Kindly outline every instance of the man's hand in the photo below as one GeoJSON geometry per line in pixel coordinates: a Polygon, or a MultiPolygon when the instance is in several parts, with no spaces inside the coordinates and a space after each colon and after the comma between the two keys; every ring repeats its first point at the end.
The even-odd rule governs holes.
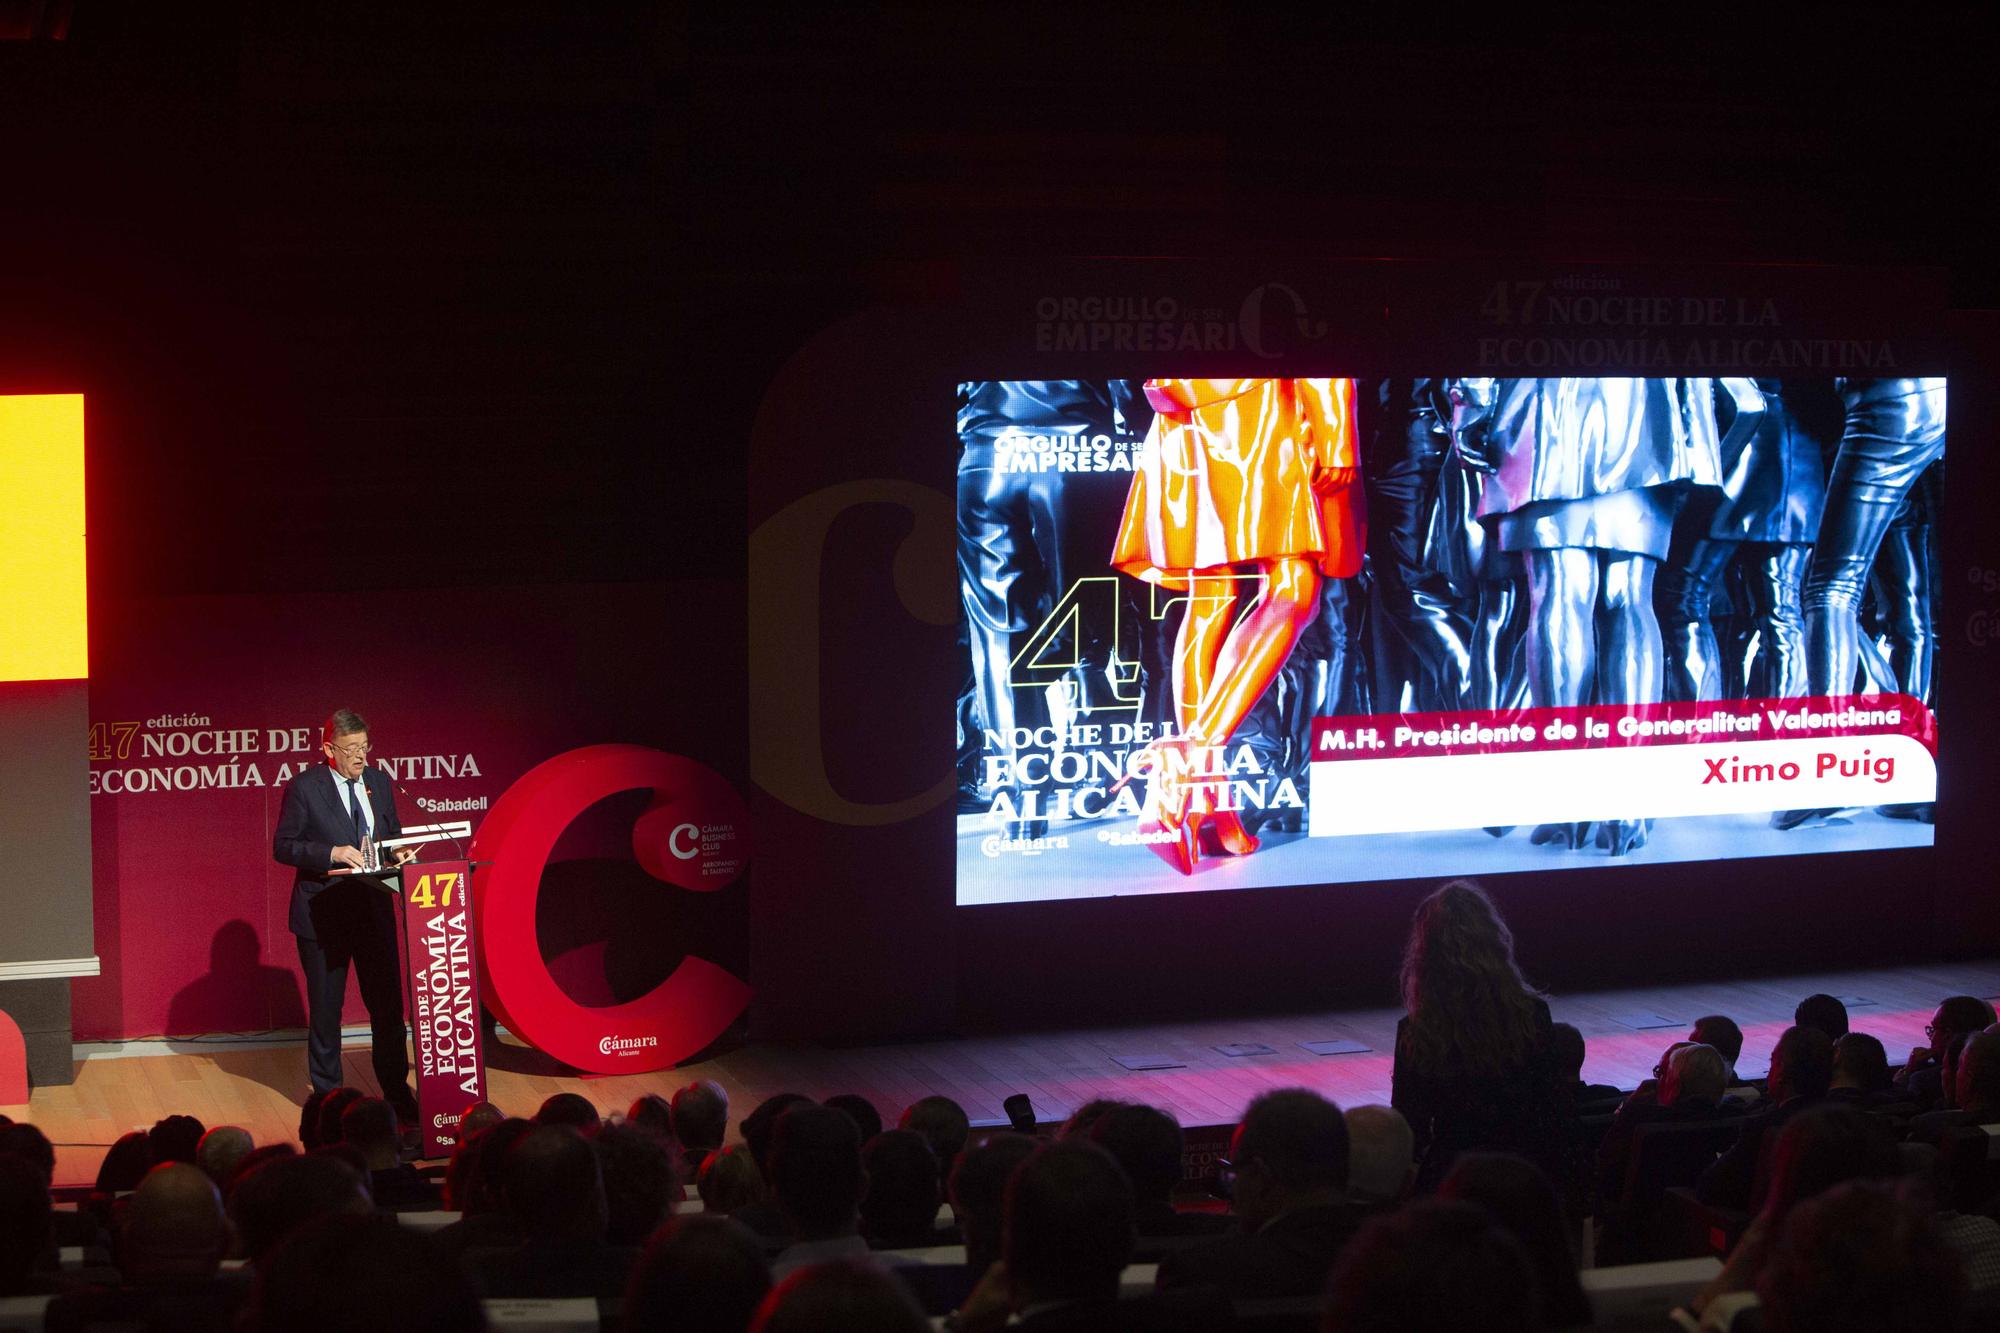
{"type": "Polygon", "coordinates": [[[412,845],[394,848],[394,864],[400,866],[408,863],[416,859],[418,854],[419,847],[412,845]]]}
{"type": "Polygon", "coordinates": [[[1004,1327],[1010,1312],[1009,1286],[1003,1262],[995,1261],[982,1276],[972,1291],[946,1324],[957,1333],[991,1333],[1004,1327]]]}
{"type": "Polygon", "coordinates": [[[330,860],[331,864],[330,868],[338,868],[344,866],[357,870],[364,869],[366,863],[359,849],[346,845],[332,847],[330,860]]]}

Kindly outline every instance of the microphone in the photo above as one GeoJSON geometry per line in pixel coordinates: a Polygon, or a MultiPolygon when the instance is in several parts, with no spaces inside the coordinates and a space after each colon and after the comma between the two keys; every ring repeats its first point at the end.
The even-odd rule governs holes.
{"type": "MultiPolygon", "coordinates": [[[[397,778],[392,770],[385,768],[379,770],[390,780],[397,790],[415,806],[420,809],[422,808],[414,794],[397,778]]],[[[457,859],[469,861],[466,850],[456,835],[447,832],[445,836],[453,843],[457,859]]],[[[364,760],[364,767],[368,761],[364,760]]]]}

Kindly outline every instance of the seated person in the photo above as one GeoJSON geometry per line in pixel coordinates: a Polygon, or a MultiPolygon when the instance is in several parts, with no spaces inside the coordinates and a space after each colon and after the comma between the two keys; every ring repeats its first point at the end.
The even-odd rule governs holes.
{"type": "Polygon", "coordinates": [[[1741,1108],[1723,1101],[1727,1070],[1720,1054],[1707,1045],[1683,1043],[1673,1048],[1654,1101],[1631,1100],[1620,1108],[1600,1147],[1597,1166],[1598,1200],[1607,1203],[1618,1198],[1623,1191],[1636,1131],[1645,1124],[1691,1122],[1741,1115],[1741,1108]]]}
{"type": "Polygon", "coordinates": [[[179,1331],[230,1327],[248,1284],[235,1276],[222,1276],[219,1268],[229,1244],[229,1227],[218,1191],[210,1178],[196,1166],[171,1162],[154,1168],[141,1184],[124,1213],[118,1251],[121,1280],[117,1285],[77,1291],[59,1297],[46,1311],[44,1327],[52,1332],[121,1325],[179,1331]]]}
{"type": "Polygon", "coordinates": [[[1347,1109],[1344,1116],[1349,1138],[1349,1166],[1348,1199],[1365,1215],[1394,1210],[1407,1197],[1415,1178],[1414,1133],[1400,1112],[1387,1105],[1363,1105],[1347,1109]]]}
{"type": "Polygon", "coordinates": [[[1107,1150],[1123,1169],[1134,1188],[1137,1232],[1143,1252],[1149,1239],[1218,1235],[1230,1228],[1230,1219],[1218,1213],[1176,1213],[1170,1196],[1183,1175],[1184,1134],[1178,1122],[1165,1111],[1148,1106],[1133,1104],[1113,1108],[1094,1121],[1088,1138],[1107,1150]]]}
{"type": "Polygon", "coordinates": [[[363,1098],[350,1103],[341,1118],[341,1141],[363,1155],[369,1173],[371,1193],[377,1207],[385,1211],[424,1211],[441,1207],[441,1192],[400,1156],[400,1130],[396,1112],[384,1098],[363,1098]]]}
{"type": "Polygon", "coordinates": [[[505,1204],[524,1240],[515,1248],[466,1250],[462,1261],[482,1295],[489,1298],[621,1297],[637,1250],[612,1246],[607,1239],[609,1211],[599,1160],[590,1142],[570,1125],[537,1125],[522,1133],[505,1154],[501,1180],[505,1204]]]}
{"type": "Polygon", "coordinates": [[[1845,1005],[1837,997],[1817,992],[1801,1001],[1795,1010],[1794,1025],[1818,1028],[1836,1043],[1850,1031],[1849,1016],[1845,1005]]]}
{"type": "Polygon", "coordinates": [[[869,1246],[859,1233],[858,1209],[865,1183],[858,1130],[852,1118],[841,1111],[802,1101],[778,1116],[770,1147],[770,1190],[790,1242],[775,1258],[772,1267],[773,1282],[780,1283],[793,1272],[813,1264],[868,1255],[869,1246]]]}
{"type": "Polygon", "coordinates": [[[1951,996],[1939,1004],[1926,1028],[1927,1045],[1913,1049],[1894,1078],[1895,1084],[1923,1109],[1943,1109],[1946,1096],[1942,1067],[1944,1050],[1955,1038],[1983,1030],[1996,1022],[1992,1004],[1976,996],[1951,996]]]}
{"type": "Polygon", "coordinates": [[[1903,1100],[1903,1094],[1894,1088],[1885,1050],[1880,1040],[1868,1034],[1851,1031],[1835,1041],[1833,1074],[1828,1093],[1829,1100],[1846,1102],[1866,1108],[1903,1100]]]}
{"type": "Polygon", "coordinates": [[[1702,1174],[1695,1187],[1698,1198],[1706,1204],[1740,1210],[1754,1210],[1762,1205],[1769,1178],[1769,1149],[1788,1120],[1823,1100],[1832,1077],[1832,1043],[1821,1030],[1794,1026],[1781,1035],[1772,1053],[1768,1084],[1768,1107],[1745,1117],[1737,1141],[1702,1174]]]}
{"type": "Polygon", "coordinates": [[[1914,1142],[1937,1143],[1949,1129],[2000,1123],[2000,1033],[1980,1032],[1964,1042],[1955,1062],[1955,1085],[1950,1107],[1917,1116],[1910,1124],[1909,1137],[1914,1142]]]}
{"type": "Polygon", "coordinates": [[[1736,1065],[1741,1053],[1743,1037],[1740,1027],[1733,1019],[1723,1015],[1708,1015],[1697,1019],[1687,1039],[1691,1042],[1710,1046],[1720,1054],[1727,1068],[1726,1084],[1733,1089],[1742,1083],[1736,1071],[1736,1065]]]}
{"type": "Polygon", "coordinates": [[[1169,1254],[1160,1263],[1157,1280],[1161,1289],[1202,1285],[1218,1287],[1236,1299],[1269,1299],[1310,1296],[1322,1291],[1340,1251],[1357,1229],[1360,1214],[1348,1199],[1349,1147],[1346,1123],[1336,1105],[1302,1088],[1266,1092],[1251,1103],[1233,1136],[1230,1159],[1240,1232],[1169,1254]]]}
{"type": "Polygon", "coordinates": [[[1569,1023],[1553,1023],[1551,1029],[1553,1050],[1559,1076],[1572,1088],[1574,1103],[1580,1108],[1592,1103],[1609,1102],[1624,1096],[1621,1090],[1610,1085],[1588,1083],[1583,1079],[1582,1072],[1587,1053],[1585,1040],[1579,1029],[1569,1023]]]}
{"type": "Polygon", "coordinates": [[[940,1236],[936,1221],[941,1201],[936,1161],[928,1142],[912,1130],[888,1130],[868,1139],[860,1151],[867,1184],[860,1203],[860,1229],[872,1248],[889,1249],[920,1248],[951,1243],[949,1238],[940,1236]]]}

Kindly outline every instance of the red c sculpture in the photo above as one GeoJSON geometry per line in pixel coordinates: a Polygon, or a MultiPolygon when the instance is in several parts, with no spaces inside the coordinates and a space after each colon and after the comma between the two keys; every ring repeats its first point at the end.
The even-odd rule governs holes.
{"type": "Polygon", "coordinates": [[[727,970],[690,954],[653,992],[623,1004],[599,1008],[581,1006],[561,990],[541,956],[534,923],[541,875],[558,838],[576,817],[605,797],[629,790],[651,789],[654,800],[632,830],[635,855],[649,874],[685,889],[709,893],[738,879],[749,855],[747,808],[724,778],[693,760],[634,745],[607,744],[586,747],[553,757],[527,772],[500,797],[482,820],[469,852],[473,861],[490,862],[477,873],[474,901],[484,1000],[501,1022],[530,1045],[580,1070],[610,1075],[665,1069],[692,1055],[722,1034],[747,1006],[753,990],[727,970]]]}

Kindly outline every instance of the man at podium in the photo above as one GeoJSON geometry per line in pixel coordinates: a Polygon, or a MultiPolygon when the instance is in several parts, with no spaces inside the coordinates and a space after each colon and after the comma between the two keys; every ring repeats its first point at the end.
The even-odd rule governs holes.
{"type": "MultiPolygon", "coordinates": [[[[380,884],[362,875],[371,845],[402,832],[388,775],[369,766],[368,724],[358,713],[344,708],[335,711],[323,724],[322,747],[327,764],[304,769],[287,784],[272,847],[276,861],[296,868],[289,909],[289,928],[295,935],[308,997],[308,1065],[312,1088],[322,1092],[341,1085],[341,1017],[350,962],[357,968],[360,991],[371,1020],[374,1069],[384,1097],[408,1126],[418,1122],[417,1102],[409,1087],[401,982],[393,903],[380,884]]],[[[413,849],[398,849],[396,865],[410,858],[413,849]]]]}

